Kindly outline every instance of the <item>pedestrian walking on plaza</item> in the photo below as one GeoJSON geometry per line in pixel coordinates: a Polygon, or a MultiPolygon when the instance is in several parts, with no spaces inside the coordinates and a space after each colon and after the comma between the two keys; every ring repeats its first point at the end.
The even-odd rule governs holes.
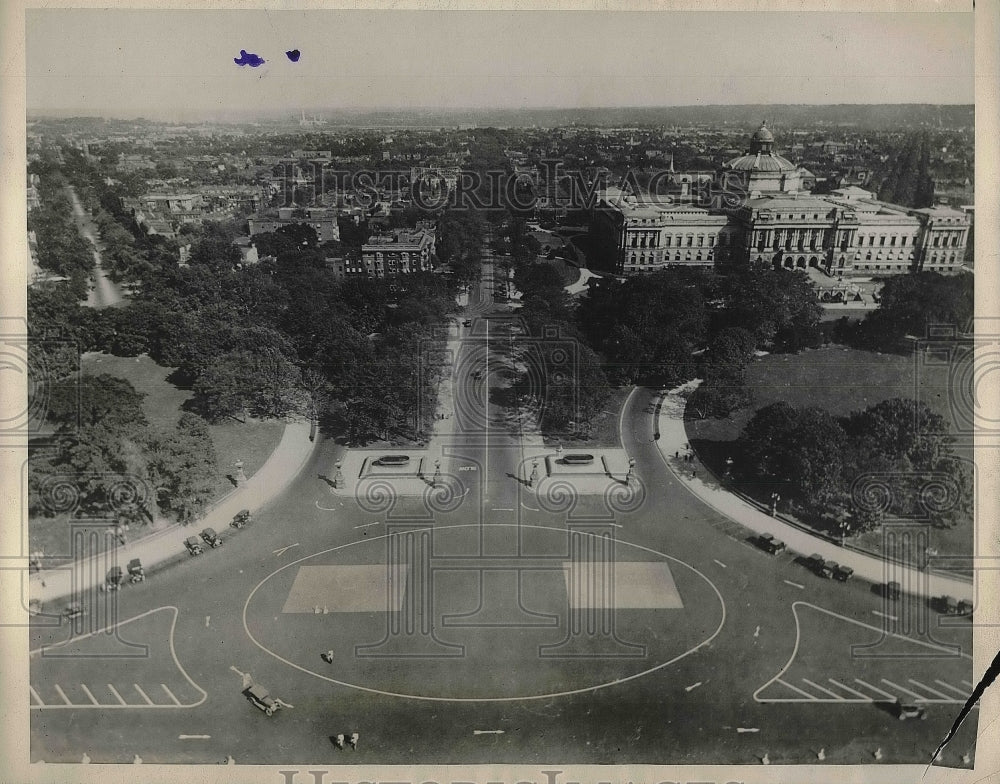
{"type": "Polygon", "coordinates": [[[349,742],[353,750],[357,749],[359,738],[359,733],[355,732],[350,735],[349,742]]]}
{"type": "Polygon", "coordinates": [[[345,743],[345,735],[342,733],[335,735],[334,744],[337,748],[343,750],[345,743]]]}
{"type": "Polygon", "coordinates": [[[881,748],[877,748],[874,753],[873,755],[876,760],[881,760],[883,756],[882,753],[881,748]]]}
{"type": "Polygon", "coordinates": [[[696,478],[696,469],[692,469],[692,479],[696,478]]]}
{"type": "Polygon", "coordinates": [[[770,761],[769,756],[766,752],[761,759],[761,764],[766,765],[770,765],[770,761]]]}
{"type": "Polygon", "coordinates": [[[825,752],[825,748],[821,748],[817,754],[817,758],[821,761],[825,760],[826,757],[825,752]]]}
{"type": "Polygon", "coordinates": [[[332,649],[331,649],[321,654],[321,658],[327,663],[332,664],[333,658],[334,653],[332,649]]]}

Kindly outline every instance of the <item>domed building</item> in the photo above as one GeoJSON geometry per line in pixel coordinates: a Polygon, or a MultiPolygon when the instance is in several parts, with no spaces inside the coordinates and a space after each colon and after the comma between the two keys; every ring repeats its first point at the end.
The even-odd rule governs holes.
{"type": "Polygon", "coordinates": [[[747,194],[783,193],[793,193],[805,190],[803,181],[813,182],[814,177],[806,170],[797,166],[773,151],[775,137],[763,121],[751,138],[749,152],[724,164],[722,168],[722,176],[732,189],[739,185],[747,194]]]}

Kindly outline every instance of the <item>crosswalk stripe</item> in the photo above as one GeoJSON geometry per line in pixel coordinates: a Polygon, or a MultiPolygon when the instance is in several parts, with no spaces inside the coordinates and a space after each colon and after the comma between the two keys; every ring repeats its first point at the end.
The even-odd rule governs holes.
{"type": "Polygon", "coordinates": [[[62,689],[58,684],[55,684],[54,687],[63,700],[67,705],[73,705],[73,704],[66,695],[62,689]]]}
{"type": "Polygon", "coordinates": [[[824,687],[817,684],[806,678],[802,678],[803,682],[839,700],[845,699],[842,696],[835,693],[824,687]]]}
{"type": "Polygon", "coordinates": [[[99,704],[98,700],[94,696],[87,686],[85,684],[81,684],[81,687],[90,700],[92,704],[97,705],[99,704]]]}
{"type": "Polygon", "coordinates": [[[893,688],[894,688],[909,694],[919,701],[927,701],[925,696],[906,688],[884,678],[880,680],[893,688]]]}
{"type": "Polygon", "coordinates": [[[153,702],[137,683],[133,685],[136,690],[145,701],[147,704],[151,705],[155,704],[153,702]]]}
{"type": "Polygon", "coordinates": [[[896,699],[896,695],[887,692],[869,683],[858,678],[854,678],[854,681],[876,692],[880,693],[889,699],[895,701],[896,699]]]}
{"type": "Polygon", "coordinates": [[[112,692],[115,697],[116,697],[120,704],[124,705],[128,704],[126,702],[120,694],[112,684],[107,684],[108,689],[112,692]]]}
{"type": "Polygon", "coordinates": [[[964,691],[945,682],[935,678],[935,683],[946,688],[950,689],[954,691],[963,697],[968,697],[969,695],[964,691]]]}
{"type": "Polygon", "coordinates": [[[166,685],[161,683],[161,686],[171,700],[177,705],[181,705],[181,703],[166,685]]]}
{"type": "Polygon", "coordinates": [[[828,681],[835,685],[864,699],[872,700],[871,696],[856,690],[832,678],[828,678],[828,681]]]}
{"type": "Polygon", "coordinates": [[[775,682],[779,683],[801,694],[809,699],[809,700],[814,701],[818,700],[818,698],[811,694],[779,678],[775,678],[775,682]]]}
{"type": "Polygon", "coordinates": [[[35,689],[29,684],[29,687],[32,697],[36,700],[39,705],[44,706],[45,702],[41,698],[35,689]]]}
{"type": "Polygon", "coordinates": [[[955,699],[949,695],[936,690],[922,683],[911,678],[908,678],[908,682],[931,693],[948,700],[955,699]]]}

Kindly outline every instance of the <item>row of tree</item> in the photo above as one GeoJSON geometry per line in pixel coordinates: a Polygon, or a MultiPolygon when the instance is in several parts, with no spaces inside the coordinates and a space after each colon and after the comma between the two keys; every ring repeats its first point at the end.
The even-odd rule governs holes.
{"type": "Polygon", "coordinates": [[[771,492],[777,492],[792,511],[826,523],[832,533],[855,533],[879,526],[886,518],[925,520],[937,526],[951,527],[971,514],[971,476],[968,465],[954,454],[948,423],[922,403],[896,397],[840,419],[819,408],[795,408],[781,401],[757,410],[740,435],[734,469],[736,477],[746,491],[768,502],[771,492]]]}
{"type": "Polygon", "coordinates": [[[68,182],[57,166],[49,162],[34,162],[28,171],[39,175],[38,189],[40,205],[34,208],[28,215],[28,230],[34,232],[37,243],[37,261],[40,268],[56,275],[67,278],[71,288],[78,298],[86,297],[88,282],[94,266],[93,246],[80,235],[74,220],[72,202],[67,190],[68,182]]]}
{"type": "Polygon", "coordinates": [[[72,510],[89,517],[120,517],[129,522],[152,522],[156,515],[166,515],[184,523],[196,517],[211,498],[218,469],[213,443],[205,420],[192,413],[183,413],[172,431],[151,427],[142,408],[143,396],[129,382],[111,375],[86,375],[69,377],[50,385],[46,424],[54,430],[50,442],[30,448],[29,510],[32,515],[52,516],[72,510]]]}

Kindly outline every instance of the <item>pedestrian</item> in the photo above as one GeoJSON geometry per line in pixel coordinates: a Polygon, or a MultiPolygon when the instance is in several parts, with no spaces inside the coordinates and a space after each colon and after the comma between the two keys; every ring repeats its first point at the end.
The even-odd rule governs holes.
{"type": "Polygon", "coordinates": [[[882,753],[881,748],[877,748],[874,753],[873,755],[876,760],[881,760],[883,756],[882,753]]]}
{"type": "Polygon", "coordinates": [[[332,664],[333,658],[333,650],[331,649],[321,654],[321,658],[327,663],[332,664]]]}
{"type": "Polygon", "coordinates": [[[353,732],[350,737],[349,742],[353,750],[356,750],[358,745],[359,735],[357,732],[353,732]]]}
{"type": "Polygon", "coordinates": [[[761,763],[764,765],[770,765],[770,761],[769,756],[766,752],[761,759],[761,763]]]}
{"type": "Polygon", "coordinates": [[[679,457],[679,450],[676,450],[675,453],[675,459],[679,457]]]}
{"type": "Polygon", "coordinates": [[[821,748],[817,754],[817,758],[821,761],[824,761],[826,757],[825,752],[825,748],[821,748]]]}
{"type": "Polygon", "coordinates": [[[692,479],[696,478],[696,469],[692,469],[692,479]]]}
{"type": "Polygon", "coordinates": [[[91,759],[87,753],[85,752],[82,757],[81,762],[83,764],[89,764],[91,763],[91,759]]]}
{"type": "Polygon", "coordinates": [[[337,748],[343,750],[345,743],[345,735],[342,733],[336,735],[334,740],[334,744],[337,748]]]}
{"type": "Polygon", "coordinates": [[[133,760],[133,764],[143,764],[143,761],[141,757],[137,754],[135,754],[133,760]]]}

